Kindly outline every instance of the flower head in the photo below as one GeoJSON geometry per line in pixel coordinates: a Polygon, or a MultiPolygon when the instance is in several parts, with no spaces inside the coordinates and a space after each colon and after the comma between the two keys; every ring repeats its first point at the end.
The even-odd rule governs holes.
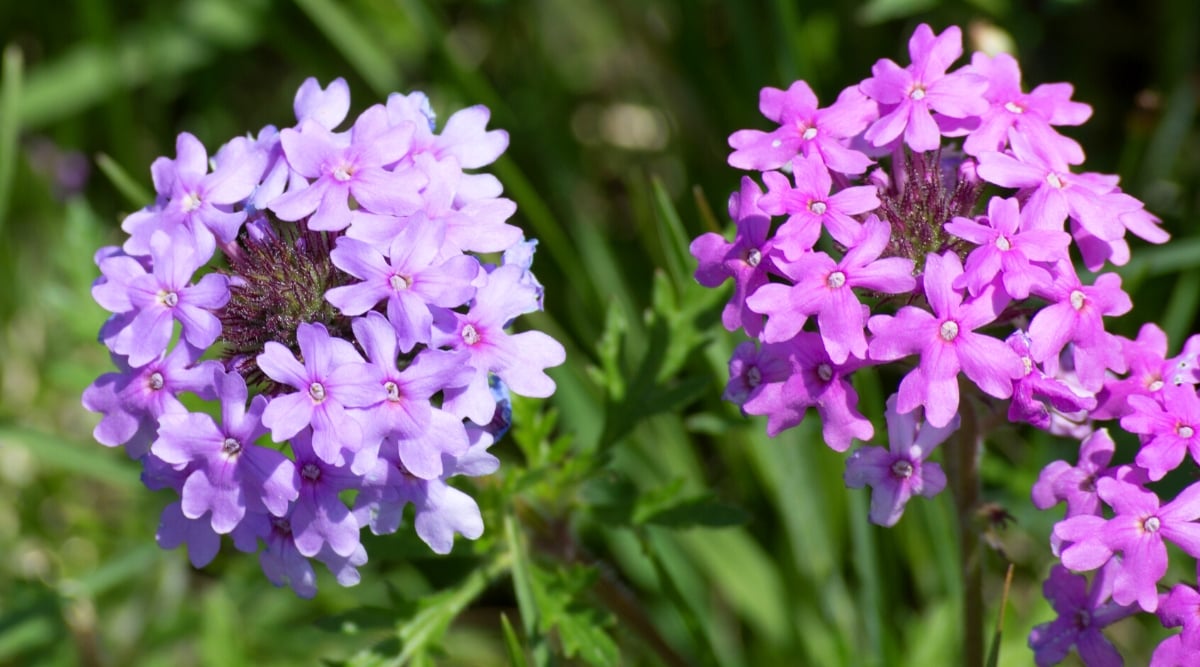
{"type": "Polygon", "coordinates": [[[504,385],[523,395],[548,397],[556,387],[544,370],[565,361],[560,343],[539,331],[507,332],[515,318],[541,308],[544,288],[532,273],[533,247],[507,220],[516,209],[494,176],[474,171],[494,161],[508,145],[507,132],[487,129],[488,111],[478,106],[452,114],[440,133],[425,95],[394,96],[356,116],[342,132],[350,106],[349,88],[341,78],[324,87],[309,78],[294,96],[295,125],[233,139],[212,154],[190,133],[178,136],[175,159],[159,158],[151,168],[157,199],[125,220],[126,244],[95,254],[101,275],[91,290],[97,302],[113,314],[99,333],[120,371],[101,376],[83,394],[85,408],[103,414],[94,437],[143,461],[146,486],[173,490],[180,498],[165,509],[156,539],[166,549],[185,544],[198,568],[214,558],[224,534],[242,551],[258,552],[267,579],[308,598],[317,592],[311,558],[324,563],[342,586],[356,584],[367,555],[358,535],[364,526],[380,527],[380,515],[347,505],[347,491],[380,512],[402,510],[401,496],[418,506],[416,531],[437,553],[449,552],[454,532],[474,539],[483,532],[482,518],[467,493],[441,481],[454,474],[479,475],[494,471],[499,462],[484,451],[512,420],[504,385]],[[220,404],[220,420],[180,400],[185,393],[220,404]],[[387,466],[411,476],[403,494],[385,482],[387,466]],[[477,253],[503,253],[503,265],[486,269],[477,253]]]}

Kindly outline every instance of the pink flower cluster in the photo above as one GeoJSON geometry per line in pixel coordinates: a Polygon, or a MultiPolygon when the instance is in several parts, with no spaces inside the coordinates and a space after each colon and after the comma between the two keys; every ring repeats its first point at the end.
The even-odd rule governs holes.
{"type": "Polygon", "coordinates": [[[172,489],[180,497],[164,510],[156,539],[165,549],[185,544],[197,568],[213,560],[225,534],[239,551],[258,552],[266,577],[309,598],[317,590],[310,558],[325,564],[343,586],[355,584],[367,555],[359,536],[364,527],[379,535],[397,531],[407,504],[415,507],[415,531],[437,554],[450,552],[455,534],[477,539],[484,527],[476,501],[446,481],[455,475],[488,475],[500,464],[486,449],[506,430],[511,415],[508,393],[547,398],[556,388],[544,369],[564,363],[564,347],[540,331],[508,332],[514,318],[541,309],[542,288],[530,270],[534,245],[506,221],[516,210],[493,175],[473,171],[494,161],[508,146],[507,132],[486,129],[490,113],[481,105],[453,113],[440,133],[424,94],[394,95],[362,112],[346,131],[338,131],[351,107],[348,85],[340,78],[325,88],[309,78],[295,96],[296,126],[233,139],[211,156],[191,133],[178,135],[175,158],[158,158],[151,169],[158,200],[124,219],[125,244],[100,250],[93,296],[112,315],[99,333],[119,370],[99,377],[82,395],[85,408],[103,415],[93,434],[103,446],[121,446],[143,465],[146,486],[172,489]],[[484,262],[480,253],[502,253],[499,264],[484,262]],[[220,403],[206,412],[193,399],[220,403]]]}
{"type": "Polygon", "coordinates": [[[1046,469],[1033,497],[1042,509],[1067,500],[1068,515],[1054,530],[1054,552],[1074,572],[1098,570],[1089,595],[1084,577],[1055,569],[1046,593],[1062,614],[1090,613],[1088,625],[1058,622],[1039,627],[1031,639],[1039,665],[1055,664],[1077,643],[1089,664],[1114,664],[1115,651],[1098,631],[1135,605],[1184,630],[1163,644],[1155,665],[1175,665],[1200,651],[1196,587],[1182,583],[1168,594],[1157,589],[1167,565],[1166,541],[1200,559],[1200,483],[1165,503],[1148,487],[1189,459],[1200,463],[1200,399],[1196,395],[1198,339],[1191,339],[1180,356],[1168,358],[1166,336],[1149,324],[1134,341],[1105,330],[1104,318],[1128,313],[1132,305],[1118,275],[1101,271],[1130,259],[1126,231],[1154,244],[1169,238],[1139,200],[1119,190],[1116,176],[1078,170],[1085,157],[1080,145],[1055,129],[1086,122],[1091,107],[1071,100],[1070,84],[1046,84],[1024,92],[1017,63],[1011,56],[976,53],[961,67],[950,69],[963,54],[960,29],[951,27],[939,34],[922,24],[909,40],[910,65],[880,59],[867,79],[847,88],[825,108],[805,82],[761,90],[760,110],[777,128],[732,133],[729,165],[761,173],[761,182],[746,175],[728,207],[737,230],[732,241],[710,232],[692,242],[697,281],[711,288],[733,280],[733,295],[723,310],[722,323],[755,339],[736,348],[725,396],[751,415],[765,415],[770,436],[799,424],[810,407],[817,410],[826,444],[839,452],[875,436],[871,421],[861,413],[850,376],[863,367],[890,365],[902,374],[887,409],[890,449],[862,447],[847,462],[846,484],[873,487],[870,520],[891,526],[912,494],[934,496],[947,481],[938,465],[924,460],[958,427],[962,390],[979,397],[984,411],[1082,441],[1079,465],[1057,462],[1046,469]],[[1111,465],[1112,441],[1094,423],[1109,419],[1142,438],[1141,449],[1129,465],[1111,465]],[[1075,265],[1100,274],[1086,283],[1075,265]]]}

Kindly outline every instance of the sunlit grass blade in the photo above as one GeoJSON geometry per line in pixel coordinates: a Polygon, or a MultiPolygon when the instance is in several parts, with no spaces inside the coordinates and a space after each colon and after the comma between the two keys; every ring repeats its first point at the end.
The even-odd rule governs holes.
{"type": "Polygon", "coordinates": [[[23,55],[20,49],[13,44],[4,49],[0,62],[0,74],[3,78],[0,84],[0,234],[2,234],[6,224],[16,170],[17,152],[20,129],[20,112],[23,83],[23,55]]]}
{"type": "Polygon", "coordinates": [[[100,152],[95,158],[98,168],[129,203],[137,208],[141,208],[153,203],[154,198],[150,191],[133,177],[108,155],[100,152]]]}
{"type": "Polygon", "coordinates": [[[549,651],[544,638],[539,629],[540,618],[538,608],[535,602],[532,581],[532,571],[528,558],[528,551],[517,529],[516,518],[506,514],[504,524],[505,537],[511,557],[511,574],[514,593],[516,597],[525,639],[534,665],[544,667],[550,663],[549,651]]]}
{"type": "Polygon", "coordinates": [[[343,5],[327,0],[295,0],[316,26],[368,84],[376,95],[382,97],[396,91],[402,82],[393,64],[395,61],[387,51],[379,45],[374,37],[343,5]]]}
{"type": "Polygon", "coordinates": [[[667,269],[678,291],[691,282],[691,272],[688,268],[694,261],[689,251],[690,242],[676,209],[660,179],[652,178],[653,195],[658,222],[658,231],[660,236],[667,269]]]}
{"type": "Polygon", "coordinates": [[[518,638],[506,614],[501,613],[500,617],[502,632],[504,637],[506,650],[511,667],[529,667],[529,663],[518,638]]]}
{"type": "Polygon", "coordinates": [[[1195,319],[1200,302],[1200,269],[1192,269],[1182,273],[1177,280],[1162,314],[1161,325],[1170,340],[1177,346],[1193,331],[1195,319]]]}
{"type": "Polygon", "coordinates": [[[16,445],[27,449],[37,461],[50,468],[63,472],[76,474],[105,482],[117,487],[132,488],[141,487],[138,466],[113,456],[103,447],[70,441],[46,432],[14,426],[2,426],[0,430],[0,446],[16,445]]]}
{"type": "Polygon", "coordinates": [[[998,667],[1001,644],[1003,636],[1003,630],[1005,613],[1007,606],[1008,597],[1012,584],[1014,569],[1014,565],[1009,562],[1006,572],[1003,590],[995,629],[988,657],[986,663],[987,667],[998,667]]]}

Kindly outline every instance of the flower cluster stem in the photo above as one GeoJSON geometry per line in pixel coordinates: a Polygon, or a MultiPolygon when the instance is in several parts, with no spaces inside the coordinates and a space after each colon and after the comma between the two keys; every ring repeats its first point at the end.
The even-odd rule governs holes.
{"type": "Polygon", "coordinates": [[[969,667],[983,667],[985,650],[983,608],[982,544],[975,520],[981,497],[981,484],[979,472],[979,463],[983,439],[974,407],[969,401],[963,401],[960,413],[963,425],[954,437],[956,441],[944,449],[950,486],[953,490],[956,516],[959,532],[960,571],[963,599],[963,664],[969,667]]]}

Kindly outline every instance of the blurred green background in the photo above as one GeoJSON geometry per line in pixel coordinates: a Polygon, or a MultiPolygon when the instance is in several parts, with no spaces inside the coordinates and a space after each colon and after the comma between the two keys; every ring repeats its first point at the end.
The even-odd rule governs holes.
{"type": "MultiPolygon", "coordinates": [[[[188,0],[181,2],[60,0],[0,6],[0,368],[0,664],[94,665],[399,664],[491,665],[508,663],[759,665],[950,665],[958,654],[959,591],[952,505],[947,497],[912,504],[899,526],[888,531],[866,523],[867,495],[841,488],[842,456],[821,445],[815,418],[773,440],[719,399],[730,351],[740,339],[719,329],[717,314],[728,292],[703,290],[690,281],[689,238],[726,225],[725,202],[741,175],[725,164],[727,135],[739,128],[768,128],[757,109],[758,89],[805,78],[827,103],[884,56],[906,63],[905,41],[918,22],[963,26],[967,52],[1000,44],[1019,56],[1026,86],[1068,80],[1095,112],[1089,124],[1066,132],[1083,142],[1089,170],[1121,174],[1124,189],[1145,200],[1175,238],[1163,247],[1135,243],[1134,262],[1121,270],[1137,307],[1111,329],[1132,336],[1142,321],[1160,321],[1177,347],[1194,328],[1200,296],[1200,126],[1200,4],[1193,2],[926,0],[723,2],[704,0],[346,0],[188,0]],[[494,170],[520,208],[514,221],[541,242],[535,268],[546,289],[546,312],[528,322],[562,339],[570,354],[547,414],[535,403],[517,406],[526,431],[495,447],[506,464],[497,475],[468,486],[484,508],[487,532],[477,544],[459,542],[452,557],[435,558],[411,534],[366,540],[371,557],[358,588],[342,589],[322,571],[318,598],[306,602],[268,584],[253,557],[228,550],[203,571],[192,570],[183,551],[161,552],[152,539],[166,497],[141,488],[136,464],[90,440],[96,417],[80,408],[79,393],[112,364],[94,337],[106,314],[89,298],[97,247],[121,243],[120,219],[143,204],[153,158],[173,154],[176,133],[191,131],[210,148],[267,124],[291,125],[294,90],[309,76],[350,81],[354,114],[395,91],[424,90],[442,119],[463,106],[486,104],[512,144],[494,170]],[[694,499],[711,520],[643,520],[679,498],[694,499]]],[[[1060,511],[1037,513],[1028,502],[1029,487],[1046,461],[1073,456],[1070,443],[1008,430],[997,434],[984,464],[985,495],[1017,518],[997,539],[1016,567],[999,664],[1029,665],[1028,628],[1053,617],[1039,590],[1050,561],[1047,536],[1060,511]]],[[[1143,663],[1164,632],[1152,621],[1130,620],[1108,631],[1131,665],[1143,663]]],[[[1004,561],[996,554],[986,565],[988,613],[998,612],[1004,561]]],[[[887,391],[868,379],[859,390],[878,415],[887,391]]],[[[1168,580],[1190,576],[1178,558],[1168,580]]]]}

